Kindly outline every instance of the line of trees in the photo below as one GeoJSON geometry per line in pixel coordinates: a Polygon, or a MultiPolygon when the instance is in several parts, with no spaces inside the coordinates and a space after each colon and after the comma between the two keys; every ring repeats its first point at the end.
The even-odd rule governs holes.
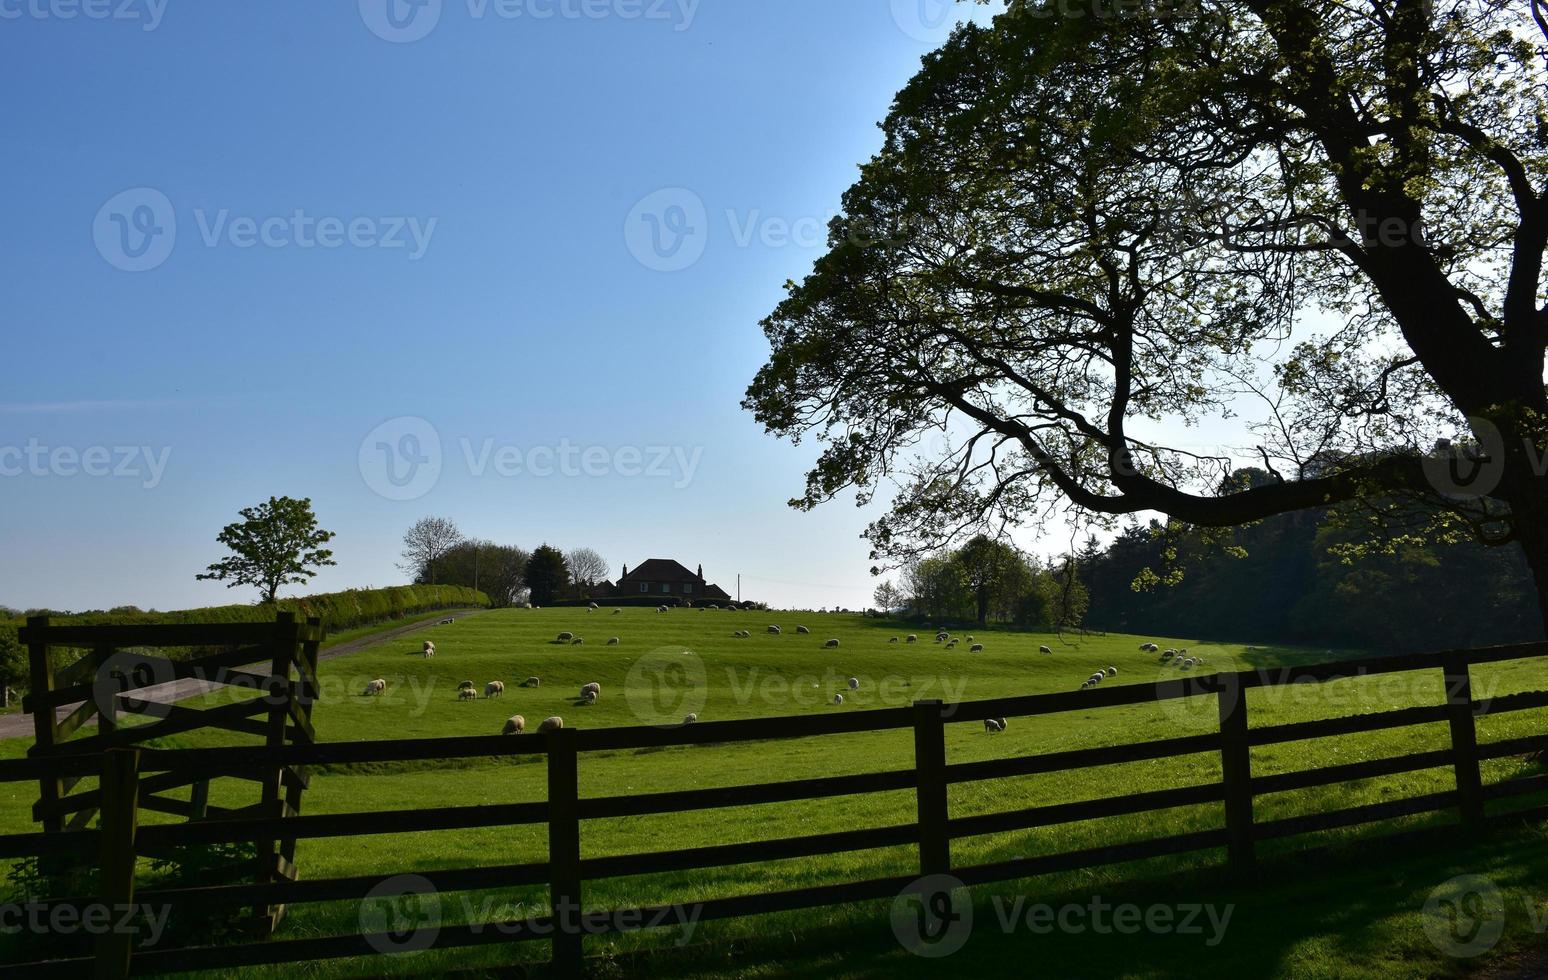
{"type": "Polygon", "coordinates": [[[420,519],[404,533],[401,567],[418,584],[440,584],[468,586],[485,592],[497,608],[529,604],[541,606],[562,598],[588,598],[607,582],[610,566],[597,550],[581,547],[566,552],[545,543],[531,551],[518,546],[464,536],[453,520],[432,516],[420,519]]]}
{"type": "Polygon", "coordinates": [[[956,549],[912,560],[902,568],[899,583],[885,582],[878,586],[872,598],[881,610],[903,610],[938,621],[971,621],[983,627],[992,621],[1039,629],[1060,629],[1080,625],[1087,607],[1086,589],[1068,559],[1056,559],[1041,563],[1024,555],[1007,543],[980,534],[956,549]]]}

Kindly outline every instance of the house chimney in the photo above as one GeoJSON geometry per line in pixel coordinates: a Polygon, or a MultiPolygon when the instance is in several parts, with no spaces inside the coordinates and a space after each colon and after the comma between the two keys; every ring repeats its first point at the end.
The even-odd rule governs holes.
{"type": "Polygon", "coordinates": [[[620,580],[627,578],[628,573],[628,569],[627,564],[623,564],[623,572],[620,580]]]}
{"type": "Polygon", "coordinates": [[[697,568],[697,577],[699,582],[703,584],[704,578],[702,568],[702,564],[699,564],[697,568]]]}

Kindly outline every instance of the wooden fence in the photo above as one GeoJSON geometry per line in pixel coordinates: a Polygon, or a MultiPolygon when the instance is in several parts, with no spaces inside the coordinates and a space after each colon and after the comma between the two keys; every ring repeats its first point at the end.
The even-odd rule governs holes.
{"type": "MultiPolygon", "coordinates": [[[[905,707],[788,718],[711,722],[672,728],[565,729],[553,734],[171,750],[117,748],[94,754],[0,762],[0,782],[97,774],[102,780],[101,830],[0,836],[0,859],[88,850],[101,855],[102,891],[87,902],[234,906],[360,900],[397,874],[134,891],[134,861],[146,849],[260,839],[273,833],[272,821],[261,818],[137,826],[135,788],[146,773],[177,774],[177,778],[273,770],[280,767],[546,755],[547,801],[290,817],[284,836],[309,839],[546,823],[549,845],[547,862],[418,872],[437,892],[548,885],[551,910],[581,909],[586,881],[720,867],[904,845],[917,847],[919,875],[948,873],[970,885],[1224,847],[1231,869],[1252,869],[1259,841],[1452,809],[1469,835],[1490,821],[1484,806],[1492,800],[1548,790],[1548,776],[1538,775],[1485,786],[1479,761],[1548,749],[1548,733],[1479,745],[1474,717],[1548,706],[1548,691],[1474,700],[1470,665],[1543,656],[1548,643],[1235,673],[947,705],[931,700],[905,707]],[[869,774],[637,795],[581,798],[579,756],[598,751],[754,741],[913,729],[914,766],[869,774]],[[579,830],[585,820],[899,791],[916,792],[917,820],[901,825],[622,856],[584,857],[579,830]],[[948,763],[945,748],[946,725],[1159,702],[1209,695],[1218,700],[1218,730],[1182,737],[976,762],[948,763]],[[947,788],[953,784],[1197,754],[1218,753],[1223,778],[1218,782],[953,818],[947,788]],[[1083,850],[965,866],[951,860],[954,839],[1209,803],[1222,804],[1223,823],[1217,828],[1083,850]],[[1248,724],[1251,689],[1408,671],[1439,671],[1446,687],[1442,703],[1330,719],[1253,727],[1248,724]],[[1250,752],[1253,747],[1443,722],[1449,726],[1450,748],[1272,775],[1253,775],[1250,752]],[[1433,768],[1453,769],[1455,789],[1270,821],[1254,821],[1254,797],[1433,768]]],[[[185,948],[132,948],[129,937],[105,937],[95,956],[9,966],[30,976],[159,973],[373,955],[399,941],[387,932],[185,948]]],[[[582,971],[582,935],[645,927],[669,906],[438,928],[436,949],[525,941],[551,941],[554,973],[573,977],[582,971]]],[[[715,899],[694,904],[701,921],[895,897],[917,879],[910,875],[715,899]]],[[[1493,816],[1515,820],[1548,817],[1548,805],[1493,816]]]]}

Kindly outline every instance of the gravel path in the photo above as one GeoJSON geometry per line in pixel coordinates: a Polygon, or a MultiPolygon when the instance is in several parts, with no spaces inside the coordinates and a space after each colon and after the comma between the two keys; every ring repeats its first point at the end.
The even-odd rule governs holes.
{"type": "MultiPolygon", "coordinates": [[[[319,661],[329,660],[355,653],[375,645],[426,629],[435,627],[444,618],[466,618],[484,611],[480,609],[450,611],[439,617],[375,633],[339,644],[320,652],[319,661]]],[[[138,700],[160,703],[171,703],[204,694],[222,685],[194,679],[184,679],[146,688],[135,693],[138,700]]],[[[0,738],[34,737],[34,720],[32,714],[17,713],[0,716],[0,738]]],[[[63,720],[78,707],[79,702],[56,708],[56,718],[63,720]]],[[[88,725],[95,724],[94,718],[88,725]]]]}

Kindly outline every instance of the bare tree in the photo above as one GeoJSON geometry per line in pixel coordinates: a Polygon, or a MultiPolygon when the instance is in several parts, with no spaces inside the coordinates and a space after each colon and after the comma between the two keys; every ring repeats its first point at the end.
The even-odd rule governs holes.
{"type": "Polygon", "coordinates": [[[403,539],[404,547],[400,567],[416,579],[426,579],[431,584],[436,584],[436,564],[463,540],[463,535],[452,520],[438,517],[426,517],[419,520],[406,531],[403,539]]]}
{"type": "Polygon", "coordinates": [[[610,567],[606,560],[595,550],[588,548],[576,548],[567,553],[566,558],[572,579],[577,585],[592,586],[607,579],[610,567]]]}

